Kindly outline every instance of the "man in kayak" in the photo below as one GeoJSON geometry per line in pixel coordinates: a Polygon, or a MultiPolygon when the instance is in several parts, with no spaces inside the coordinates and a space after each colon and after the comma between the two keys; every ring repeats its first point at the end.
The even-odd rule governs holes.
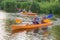
{"type": "MultiPolygon", "coordinates": [[[[39,24],[39,20],[40,21],[37,15],[36,15],[33,20],[33,24],[39,24]]],[[[39,29],[37,27],[34,31],[34,33],[38,33],[39,29]]]]}
{"type": "Polygon", "coordinates": [[[39,24],[39,19],[37,15],[33,18],[33,24],[39,24]]]}
{"type": "MultiPolygon", "coordinates": [[[[48,28],[49,27],[45,27],[43,25],[41,29],[44,36],[48,36],[49,35],[48,28]]],[[[44,23],[50,22],[50,20],[45,16],[44,15],[41,21],[42,25],[44,23]]]]}

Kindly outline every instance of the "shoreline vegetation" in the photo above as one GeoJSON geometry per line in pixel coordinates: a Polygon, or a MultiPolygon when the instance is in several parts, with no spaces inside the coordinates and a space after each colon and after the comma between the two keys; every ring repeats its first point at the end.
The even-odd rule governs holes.
{"type": "Polygon", "coordinates": [[[40,0],[42,1],[37,0],[33,0],[29,1],[25,0],[26,1],[13,0],[3,0],[1,1],[0,2],[0,8],[1,10],[5,10],[7,12],[13,13],[11,12],[16,13],[18,11],[17,8],[24,9],[28,11],[30,10],[35,13],[42,14],[43,13],[48,14],[52,13],[58,15],[60,14],[60,4],[59,6],[60,2],[59,0],[53,0],[55,1],[51,0],[47,1],[49,0],[45,1],[47,0],[40,0]]]}
{"type": "Polygon", "coordinates": [[[56,25],[52,27],[52,34],[55,39],[53,40],[60,40],[60,25],[56,25]]]}

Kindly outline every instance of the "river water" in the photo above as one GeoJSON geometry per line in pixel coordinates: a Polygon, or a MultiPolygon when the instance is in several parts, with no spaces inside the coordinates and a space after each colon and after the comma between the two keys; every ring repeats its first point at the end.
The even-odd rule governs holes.
{"type": "MultiPolygon", "coordinates": [[[[5,30],[5,22],[7,13],[6,13],[2,11],[0,11],[0,40],[41,40],[42,39],[42,35],[36,34],[33,33],[29,35],[30,34],[26,34],[26,31],[14,34],[9,36],[7,32],[5,30]]],[[[60,25],[60,19],[58,18],[57,17],[57,21],[53,21],[54,23],[54,25],[60,25]]],[[[50,40],[52,40],[51,38],[50,40]]],[[[49,39],[48,38],[48,40],[49,40],[49,39]]]]}

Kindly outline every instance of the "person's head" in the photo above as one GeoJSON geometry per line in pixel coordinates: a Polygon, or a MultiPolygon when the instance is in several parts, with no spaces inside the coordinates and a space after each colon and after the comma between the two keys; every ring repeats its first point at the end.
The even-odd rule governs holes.
{"type": "Polygon", "coordinates": [[[38,17],[38,15],[35,15],[35,17],[38,17]]]}
{"type": "Polygon", "coordinates": [[[47,17],[45,16],[43,16],[43,19],[47,19],[47,17]]]}
{"type": "Polygon", "coordinates": [[[26,11],[23,11],[24,14],[26,11]]]}

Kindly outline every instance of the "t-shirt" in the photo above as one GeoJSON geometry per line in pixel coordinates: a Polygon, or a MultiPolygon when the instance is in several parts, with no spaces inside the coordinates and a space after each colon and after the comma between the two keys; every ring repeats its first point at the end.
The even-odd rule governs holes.
{"type": "Polygon", "coordinates": [[[35,18],[34,19],[35,22],[39,22],[39,18],[37,17],[35,18]]]}

